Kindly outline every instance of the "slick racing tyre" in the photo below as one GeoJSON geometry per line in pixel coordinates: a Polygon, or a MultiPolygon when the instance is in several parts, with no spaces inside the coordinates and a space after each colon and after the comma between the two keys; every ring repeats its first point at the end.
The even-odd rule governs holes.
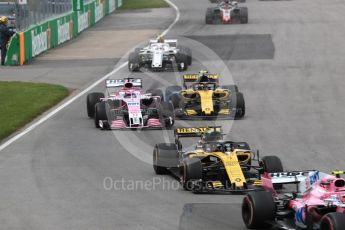
{"type": "Polygon", "coordinates": [[[180,105],[181,99],[182,99],[180,94],[173,94],[171,97],[171,102],[173,106],[175,109],[180,107],[180,105]]]}
{"type": "Polygon", "coordinates": [[[182,92],[182,87],[178,86],[170,86],[166,88],[165,93],[165,99],[166,101],[170,101],[171,100],[171,96],[174,94],[179,93],[181,90],[182,92]]]}
{"type": "Polygon", "coordinates": [[[186,54],[182,53],[178,53],[176,56],[176,63],[179,71],[186,71],[188,68],[188,58],[186,54]]]}
{"type": "MultiPolygon", "coordinates": [[[[279,157],[275,156],[266,156],[264,157],[263,157],[260,163],[260,164],[263,168],[264,172],[271,173],[279,172],[283,172],[284,171],[282,163],[279,157]]],[[[283,188],[283,185],[279,184],[275,184],[274,187],[274,188],[278,190],[283,188]]]]}
{"type": "Polygon", "coordinates": [[[158,89],[150,89],[145,92],[147,93],[151,93],[152,96],[159,96],[161,99],[161,101],[164,101],[164,96],[162,90],[158,89]]]}
{"type": "Polygon", "coordinates": [[[236,108],[236,110],[235,119],[239,119],[244,117],[245,113],[245,103],[243,94],[240,92],[235,92],[237,93],[232,93],[231,98],[231,108],[236,108]]]}
{"type": "Polygon", "coordinates": [[[243,24],[247,24],[248,22],[248,8],[246,7],[241,7],[240,10],[240,22],[243,24]]]}
{"type": "Polygon", "coordinates": [[[128,69],[133,72],[135,72],[139,71],[140,67],[140,61],[139,54],[134,52],[132,52],[131,54],[130,52],[128,64],[128,69]]]}
{"type": "Polygon", "coordinates": [[[106,107],[106,102],[102,101],[98,103],[97,103],[95,107],[95,112],[94,119],[95,127],[97,128],[101,128],[100,125],[100,121],[103,120],[101,121],[107,120],[106,107]]]}
{"type": "Polygon", "coordinates": [[[245,114],[245,102],[244,97],[242,93],[238,92],[237,95],[237,103],[236,107],[237,105],[236,116],[234,117],[239,118],[243,118],[245,114]]]}
{"type": "Polygon", "coordinates": [[[163,123],[167,129],[169,129],[173,126],[175,121],[174,114],[174,109],[173,105],[169,102],[161,102],[162,120],[163,123]]]}
{"type": "Polygon", "coordinates": [[[159,175],[167,174],[169,173],[168,168],[176,168],[178,165],[179,155],[175,144],[171,143],[167,144],[168,143],[160,143],[155,146],[153,152],[153,167],[156,174],[159,175]]]}
{"type": "Polygon", "coordinates": [[[198,158],[187,158],[183,160],[183,166],[182,181],[184,189],[189,191],[195,189],[193,186],[193,181],[202,179],[202,164],[200,159],[198,158]]]}
{"type": "Polygon", "coordinates": [[[213,24],[213,8],[208,8],[205,15],[205,23],[208,24],[213,24]]]}
{"type": "Polygon", "coordinates": [[[266,156],[262,158],[261,163],[263,168],[265,172],[269,173],[282,172],[284,171],[282,163],[279,157],[275,156],[266,156]]]}
{"type": "Polygon", "coordinates": [[[332,212],[333,213],[329,213],[322,217],[321,221],[320,222],[320,230],[341,230],[345,229],[345,215],[344,213],[340,213],[332,212]]]}
{"type": "Polygon", "coordinates": [[[95,105],[102,100],[99,99],[104,98],[104,94],[99,92],[95,92],[87,95],[87,114],[89,118],[93,118],[94,117],[95,109],[95,105]]]}
{"type": "Polygon", "coordinates": [[[179,49],[181,53],[185,54],[187,56],[187,60],[189,67],[192,63],[192,52],[190,48],[189,47],[181,46],[176,47],[179,49]]]}
{"type": "Polygon", "coordinates": [[[243,200],[242,205],[242,218],[247,228],[252,229],[265,228],[270,227],[268,222],[274,220],[275,216],[276,205],[270,192],[262,191],[254,191],[256,192],[251,192],[246,195],[243,200]]]}

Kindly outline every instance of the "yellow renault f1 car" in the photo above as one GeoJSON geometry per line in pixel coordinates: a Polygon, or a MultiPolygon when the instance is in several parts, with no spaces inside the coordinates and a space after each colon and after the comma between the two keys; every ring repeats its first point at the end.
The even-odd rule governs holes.
{"type": "Polygon", "coordinates": [[[242,93],[238,91],[238,87],[235,85],[219,86],[219,75],[212,74],[208,74],[207,71],[200,71],[200,74],[189,74],[183,75],[183,88],[179,86],[171,86],[166,88],[165,97],[167,101],[171,101],[175,109],[175,117],[182,119],[235,119],[242,118],[245,114],[245,101],[242,93]]]}
{"type": "Polygon", "coordinates": [[[231,193],[241,193],[261,189],[261,184],[260,175],[265,172],[275,172],[283,169],[280,160],[275,156],[266,156],[260,159],[258,151],[255,153],[251,151],[249,145],[245,142],[236,142],[224,140],[221,127],[197,127],[193,128],[177,128],[175,131],[175,143],[161,143],[156,145],[153,152],[153,167],[156,174],[170,174],[180,181],[186,190],[190,190],[196,193],[208,193],[212,192],[231,193]],[[187,148],[183,148],[181,141],[183,137],[201,137],[197,144],[187,148]],[[252,162],[256,161],[255,166],[252,162]]]}

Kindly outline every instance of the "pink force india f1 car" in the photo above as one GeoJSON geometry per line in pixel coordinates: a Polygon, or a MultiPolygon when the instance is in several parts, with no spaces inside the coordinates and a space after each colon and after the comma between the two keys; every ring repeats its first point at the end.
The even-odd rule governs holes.
{"type": "Polygon", "coordinates": [[[148,128],[152,129],[169,128],[174,125],[174,116],[173,107],[171,103],[163,101],[163,95],[162,91],[158,89],[144,92],[142,89],[142,79],[136,78],[124,78],[126,79],[110,80],[106,80],[106,85],[107,97],[102,93],[96,92],[88,94],[87,99],[87,112],[89,117],[94,119],[95,125],[97,128],[109,130],[110,129],[127,129],[148,128]]]}
{"type": "Polygon", "coordinates": [[[272,227],[276,229],[335,230],[345,230],[345,181],[340,175],[345,173],[342,171],[334,171],[331,175],[314,170],[309,171],[270,173],[264,173],[261,179],[263,184],[264,191],[249,193],[245,196],[242,205],[242,217],[245,224],[249,229],[259,229],[265,227],[272,227]]]}

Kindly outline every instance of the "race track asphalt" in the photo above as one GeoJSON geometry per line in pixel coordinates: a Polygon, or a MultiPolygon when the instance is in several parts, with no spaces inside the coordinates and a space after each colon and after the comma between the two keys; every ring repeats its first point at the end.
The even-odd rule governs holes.
{"type": "MultiPolygon", "coordinates": [[[[249,23],[245,25],[204,25],[204,14],[207,7],[211,5],[207,0],[172,0],[181,10],[181,19],[170,32],[168,37],[179,38],[181,43],[190,46],[193,51],[193,64],[187,72],[195,72],[202,68],[222,73],[222,82],[228,84],[235,82],[244,94],[248,113],[243,120],[210,122],[200,121],[177,121],[177,126],[187,125],[191,126],[211,124],[223,125],[228,139],[248,142],[253,149],[259,149],[261,155],[276,155],[281,158],[286,169],[319,169],[326,172],[336,169],[344,169],[345,111],[345,83],[344,76],[345,50],[344,39],[345,2],[338,0],[323,1],[319,0],[266,1],[248,0],[246,4],[249,9],[249,23]]],[[[172,141],[172,131],[100,131],[94,128],[92,121],[86,117],[84,96],[31,132],[2,151],[0,155],[0,221],[3,229],[122,229],[141,230],[212,229],[216,230],[231,229],[237,230],[244,229],[240,216],[241,195],[196,195],[183,190],[170,176],[155,176],[151,163],[153,145],[159,142],[172,141]]],[[[122,78],[128,76],[143,77],[145,88],[162,88],[180,81],[179,73],[130,73],[124,67],[111,78],[122,78]]],[[[91,91],[104,91],[103,83],[91,91]]]]}

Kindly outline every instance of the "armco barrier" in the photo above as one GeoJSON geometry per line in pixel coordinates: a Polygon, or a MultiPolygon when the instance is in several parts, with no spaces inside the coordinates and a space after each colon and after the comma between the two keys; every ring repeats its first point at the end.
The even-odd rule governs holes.
{"type": "MultiPolygon", "coordinates": [[[[23,65],[42,53],[49,49],[54,48],[69,40],[78,36],[81,32],[90,27],[107,15],[122,5],[122,0],[99,0],[97,2],[92,0],[89,4],[83,5],[80,9],[59,17],[33,26],[27,30],[13,36],[9,44],[6,65],[23,65]]],[[[77,0],[76,2],[82,3],[82,0],[77,0]]]]}

